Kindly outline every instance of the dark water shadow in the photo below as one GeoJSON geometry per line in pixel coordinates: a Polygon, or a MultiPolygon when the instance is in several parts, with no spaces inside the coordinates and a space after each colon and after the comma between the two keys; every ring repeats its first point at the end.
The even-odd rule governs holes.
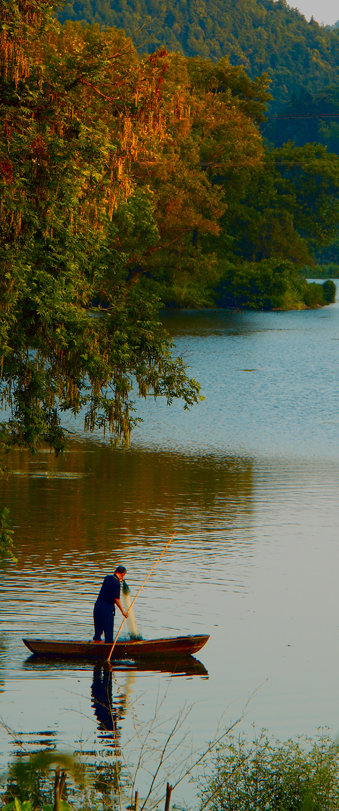
{"type": "MultiPolygon", "coordinates": [[[[107,662],[97,664],[102,668],[106,667],[112,672],[144,672],[165,673],[175,676],[200,676],[208,679],[208,671],[202,662],[191,655],[179,657],[175,660],[163,658],[163,659],[153,657],[136,662],[131,660],[124,660],[120,662],[114,662],[114,666],[107,662]]],[[[44,672],[89,672],[94,663],[69,658],[65,659],[53,657],[53,660],[48,660],[44,657],[40,657],[32,654],[23,662],[22,667],[23,670],[37,673],[44,672]]]]}

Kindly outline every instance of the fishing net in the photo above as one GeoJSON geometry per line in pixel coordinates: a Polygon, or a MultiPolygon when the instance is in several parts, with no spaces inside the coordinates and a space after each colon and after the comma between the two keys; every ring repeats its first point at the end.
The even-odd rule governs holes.
{"type": "Polygon", "coordinates": [[[128,610],[128,616],[126,621],[129,635],[130,639],[142,639],[142,636],[139,632],[135,616],[133,606],[131,609],[131,601],[132,603],[131,593],[128,585],[124,579],[122,585],[122,600],[126,613],[128,610]]]}

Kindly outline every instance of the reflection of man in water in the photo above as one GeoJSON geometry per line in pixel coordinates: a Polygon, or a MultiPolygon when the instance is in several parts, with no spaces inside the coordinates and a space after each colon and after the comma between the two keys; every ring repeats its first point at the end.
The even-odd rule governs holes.
{"type": "Polygon", "coordinates": [[[114,623],[115,605],[117,605],[124,617],[128,617],[123,608],[120,599],[120,587],[126,573],[126,567],[119,565],[116,569],[113,575],[109,575],[105,577],[95,604],[93,613],[95,634],[93,638],[95,642],[100,642],[102,633],[104,633],[105,638],[105,642],[109,643],[113,642],[113,629],[114,623]]]}
{"type": "Polygon", "coordinates": [[[93,681],[91,690],[92,694],[92,702],[96,716],[99,722],[100,728],[106,731],[112,731],[116,734],[117,730],[116,723],[118,718],[123,717],[125,705],[125,696],[121,696],[120,700],[116,702],[116,706],[113,707],[112,689],[112,669],[106,662],[104,665],[98,664],[94,666],[93,675],[93,681]]]}

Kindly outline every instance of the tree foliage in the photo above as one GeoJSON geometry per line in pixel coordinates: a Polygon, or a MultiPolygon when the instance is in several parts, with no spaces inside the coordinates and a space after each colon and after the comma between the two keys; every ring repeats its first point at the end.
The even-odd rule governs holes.
{"type": "Polygon", "coordinates": [[[309,260],[314,246],[328,243],[339,222],[337,195],[339,183],[338,158],[327,154],[324,146],[285,147],[265,151],[260,130],[269,96],[267,78],[251,80],[241,67],[232,66],[226,57],[216,62],[169,53],[163,48],[141,57],[123,31],[69,22],[62,26],[55,18],[56,0],[8,0],[0,5],[0,67],[1,89],[0,162],[0,392],[5,410],[0,436],[3,445],[23,444],[34,451],[43,440],[58,453],[64,445],[63,413],[83,414],[86,429],[109,429],[116,438],[128,439],[133,422],[133,394],[181,398],[187,408],[199,398],[199,385],[188,377],[182,359],[171,356],[171,343],[158,316],[159,305],[202,306],[215,303],[216,289],[222,279],[222,300],[230,300],[245,270],[244,290],[253,290],[252,302],[247,294],[240,299],[249,306],[280,306],[276,293],[280,289],[284,307],[304,293],[296,281],[296,268],[309,260]],[[266,285],[265,296],[255,290],[266,285]],[[231,279],[229,268],[236,267],[231,279]]]}
{"type": "MultiPolygon", "coordinates": [[[[154,0],[143,0],[111,3],[106,0],[70,0],[60,11],[61,19],[75,19],[123,28],[142,49],[150,51],[161,46],[195,58],[215,61],[227,58],[231,65],[241,65],[252,79],[265,74],[270,83],[271,97],[268,107],[268,119],[260,126],[264,137],[278,148],[290,141],[300,147],[310,143],[320,143],[327,147],[328,152],[339,154],[338,95],[338,48],[339,26],[321,26],[312,18],[309,23],[298,10],[285,3],[272,0],[227,0],[204,0],[194,5],[183,0],[167,0],[154,4],[154,0]]],[[[183,302],[193,294],[197,301],[202,300],[201,291],[191,285],[188,277],[181,288],[174,284],[177,297],[183,294],[183,302]]],[[[332,243],[322,251],[321,262],[331,264],[333,251],[332,243]]],[[[282,223],[281,232],[289,235],[289,224],[282,223]]],[[[202,266],[202,278],[206,276],[202,266]]]]}
{"type": "Polygon", "coordinates": [[[304,147],[295,147],[290,143],[280,148],[267,150],[263,164],[251,173],[250,179],[234,194],[224,218],[223,227],[235,235],[232,250],[249,261],[258,261],[269,258],[285,259],[300,267],[308,262],[316,246],[328,245],[336,234],[339,221],[338,191],[339,187],[339,157],[328,153],[325,146],[307,143],[304,147]]]}
{"type": "Polygon", "coordinates": [[[338,75],[338,62],[337,57],[339,28],[322,27],[313,18],[309,23],[297,9],[291,7],[283,0],[225,0],[199,0],[195,5],[185,0],[137,0],[108,2],[104,0],[70,0],[61,11],[61,19],[79,20],[122,28],[144,49],[151,51],[163,46],[172,51],[178,51],[187,56],[208,58],[215,62],[229,55],[231,64],[243,66],[252,79],[267,72],[270,79],[273,99],[270,111],[275,112],[292,99],[293,95],[306,92],[314,93],[336,83],[338,75]]]}
{"type": "Polygon", "coordinates": [[[237,177],[242,173],[260,167],[263,159],[263,146],[257,123],[262,118],[267,98],[267,83],[265,79],[252,82],[240,68],[232,68],[227,60],[222,60],[215,65],[205,60],[184,58],[177,54],[166,55],[161,58],[164,80],[162,88],[164,106],[171,108],[176,103],[178,120],[174,119],[170,124],[168,140],[161,161],[145,166],[139,164],[136,170],[139,184],[148,183],[152,190],[159,236],[159,242],[155,250],[151,250],[147,259],[147,273],[164,301],[185,306],[199,306],[211,302],[210,292],[219,279],[215,252],[220,233],[220,220],[229,206],[230,188],[220,180],[226,174],[237,177]]]}
{"type": "Polygon", "coordinates": [[[132,168],[137,161],[149,164],[161,156],[166,137],[166,125],[158,88],[159,67],[149,60],[142,64],[129,40],[115,30],[104,35],[96,28],[69,25],[62,28],[51,15],[52,2],[10,0],[1,6],[0,65],[3,91],[1,105],[1,159],[0,326],[1,396],[10,416],[2,426],[2,443],[23,444],[34,450],[44,440],[58,452],[65,442],[59,414],[84,410],[85,425],[90,429],[107,426],[116,436],[128,439],[132,423],[130,393],[135,381],[142,396],[151,391],[170,400],[178,396],[188,406],[197,401],[199,386],[187,376],[181,359],[171,358],[169,341],[157,315],[157,299],[134,285],[131,270],[135,241],[144,252],[159,239],[151,191],[139,188],[132,168]],[[125,238],[121,247],[120,230],[125,238]]]}

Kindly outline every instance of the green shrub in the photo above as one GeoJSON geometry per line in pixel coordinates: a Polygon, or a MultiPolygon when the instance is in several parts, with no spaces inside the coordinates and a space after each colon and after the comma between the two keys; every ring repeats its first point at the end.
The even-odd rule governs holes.
{"type": "Polygon", "coordinates": [[[6,784],[0,798],[0,806],[3,811],[71,811],[71,807],[62,795],[67,793],[66,784],[66,769],[73,783],[84,788],[84,771],[80,764],[74,757],[60,753],[54,750],[41,750],[24,758],[20,756],[9,766],[6,784]]]}
{"type": "Polygon", "coordinates": [[[265,259],[260,262],[244,262],[240,265],[227,264],[224,269],[221,280],[216,290],[216,305],[227,308],[240,308],[260,310],[283,309],[300,309],[304,307],[303,296],[305,281],[300,279],[293,263],[285,260],[265,259]]]}
{"type": "Polygon", "coordinates": [[[335,302],[336,294],[336,286],[334,282],[330,279],[326,281],[325,281],[322,286],[323,288],[323,292],[324,298],[327,304],[330,304],[335,302]]]}
{"type": "Polygon", "coordinates": [[[283,743],[277,741],[271,742],[264,732],[252,743],[247,743],[243,740],[234,741],[220,748],[212,766],[212,776],[204,784],[200,792],[201,802],[200,811],[208,806],[209,811],[333,811],[339,809],[339,754],[337,745],[325,736],[313,742],[308,739],[289,740],[283,743]]]}
{"type": "Polygon", "coordinates": [[[315,282],[311,282],[306,285],[304,292],[304,301],[306,306],[310,308],[314,308],[318,307],[323,306],[327,303],[324,296],[323,285],[319,284],[315,282]]]}

